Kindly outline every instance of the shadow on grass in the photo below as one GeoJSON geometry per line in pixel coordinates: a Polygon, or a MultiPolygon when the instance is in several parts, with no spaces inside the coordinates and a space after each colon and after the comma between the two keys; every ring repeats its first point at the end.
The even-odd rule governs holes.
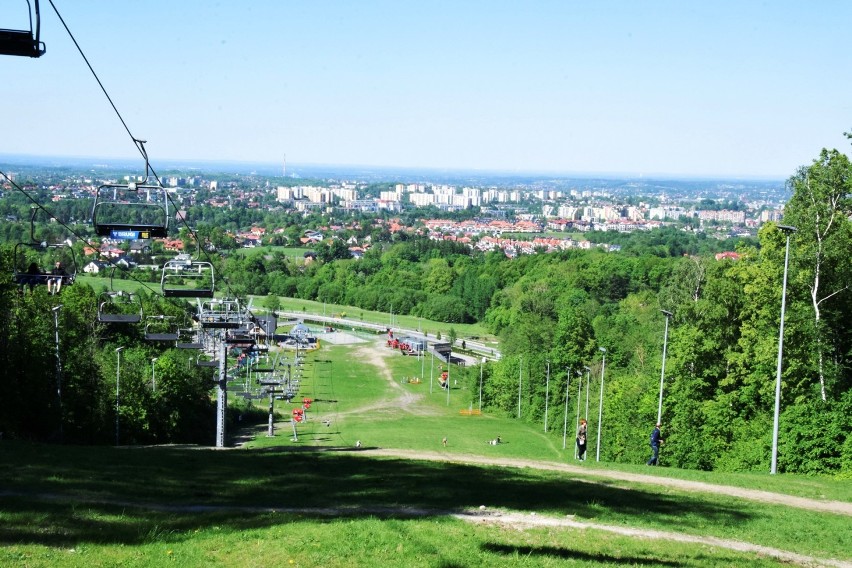
{"type": "Polygon", "coordinates": [[[0,493],[0,543],[72,544],[78,542],[141,543],[161,534],[178,536],[185,532],[218,525],[238,530],[325,516],[410,518],[415,515],[438,515],[480,507],[515,509],[615,523],[636,515],[652,525],[675,525],[700,531],[707,523],[734,525],[748,522],[752,517],[735,506],[727,506],[706,497],[675,496],[580,481],[557,473],[525,469],[364,457],[350,448],[322,452],[218,451],[208,449],[163,447],[128,449],[31,445],[4,442],[0,456],[0,474],[6,494],[0,493]],[[269,512],[274,509],[303,511],[300,515],[269,512]]]}
{"type": "Polygon", "coordinates": [[[537,556],[592,562],[603,564],[612,564],[620,566],[671,566],[675,567],[686,566],[687,564],[679,562],[661,560],[657,557],[647,557],[615,556],[597,553],[588,553],[561,547],[540,546],[542,547],[518,546],[490,543],[486,543],[480,547],[483,551],[510,557],[524,557],[537,556]]]}

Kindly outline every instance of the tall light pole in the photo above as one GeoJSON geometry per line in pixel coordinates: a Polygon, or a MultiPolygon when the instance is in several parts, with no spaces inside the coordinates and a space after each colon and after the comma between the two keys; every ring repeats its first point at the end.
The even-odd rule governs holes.
{"type": "Polygon", "coordinates": [[[519,379],[518,402],[518,413],[517,417],[520,418],[521,416],[521,403],[522,381],[522,356],[519,356],[519,379]]]}
{"type": "Polygon", "coordinates": [[[545,402],[544,425],[544,429],[545,433],[547,432],[548,418],[549,396],[550,369],[550,364],[548,360],[547,364],[546,375],[546,398],[545,402]]]}
{"type": "Polygon", "coordinates": [[[446,383],[447,397],[447,407],[450,403],[450,389],[451,385],[450,378],[451,357],[452,343],[451,344],[450,351],[448,352],[447,359],[447,379],[446,383]]]}
{"type": "Polygon", "coordinates": [[[603,347],[599,347],[599,349],[603,354],[602,358],[601,377],[600,391],[599,408],[599,416],[597,430],[596,462],[599,462],[600,458],[600,449],[602,425],[602,411],[604,387],[605,365],[607,349],[603,347]]]}
{"type": "MultiPolygon", "coordinates": [[[[579,428],[580,411],[581,407],[582,391],[582,379],[583,375],[582,370],[577,372],[579,380],[578,385],[577,410],[576,415],[575,434],[578,432],[579,428]]],[[[575,459],[579,459],[578,447],[575,442],[575,459]]]]}
{"type": "Polygon", "coordinates": [[[159,358],[155,357],[153,358],[152,359],[152,391],[156,393],[156,387],[155,368],[155,364],[158,359],[159,358]]]}
{"type": "Polygon", "coordinates": [[[792,234],[798,231],[794,226],[778,225],[778,229],[784,232],[786,236],[786,243],[784,269],[783,275],[782,294],[778,348],[778,352],[776,376],[772,450],[771,463],[771,474],[777,474],[777,459],[781,390],[782,358],[785,314],[786,292],[786,288],[789,258],[790,242],[792,234]]]}
{"type": "Polygon", "coordinates": [[[661,423],[662,404],[663,398],[663,393],[665,374],[665,366],[666,358],[667,340],[669,321],[673,314],[665,309],[660,311],[665,315],[666,321],[665,320],[664,342],[662,356],[662,365],[660,385],[659,396],[657,423],[661,423]]]}
{"type": "Polygon", "coordinates": [[[564,416],[563,429],[563,450],[567,449],[566,448],[567,434],[567,427],[568,405],[569,400],[570,378],[571,373],[570,369],[566,369],[567,377],[566,387],[565,404],[564,416]]]}
{"type": "Polygon", "coordinates": [[[482,356],[480,367],[479,395],[479,408],[480,414],[482,407],[482,397],[483,375],[483,367],[486,362],[486,358],[482,356]]]}
{"type": "Polygon", "coordinates": [[[590,390],[591,368],[588,366],[583,366],[587,373],[586,392],[586,396],[585,411],[584,416],[588,423],[589,417],[589,402],[590,390]]]}
{"type": "Polygon", "coordinates": [[[61,379],[62,377],[62,371],[60,354],[59,329],[58,315],[62,305],[60,304],[51,309],[54,316],[55,340],[55,352],[56,364],[55,368],[59,417],[59,436],[60,442],[63,441],[63,419],[61,379]]]}
{"type": "MultiPolygon", "coordinates": [[[[433,390],[433,384],[434,362],[434,350],[431,353],[430,374],[430,394],[432,394],[433,390]]],[[[433,348],[434,349],[434,345],[433,348]]]]}
{"type": "Polygon", "coordinates": [[[120,354],[124,347],[119,347],[115,349],[117,360],[116,385],[115,412],[115,445],[119,445],[120,434],[119,425],[119,414],[120,392],[120,354]]]}

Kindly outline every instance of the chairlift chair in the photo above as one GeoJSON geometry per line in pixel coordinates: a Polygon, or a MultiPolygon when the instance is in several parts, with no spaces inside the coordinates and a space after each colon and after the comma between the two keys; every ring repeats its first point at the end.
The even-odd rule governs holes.
{"type": "Polygon", "coordinates": [[[179,338],[176,344],[176,348],[181,349],[192,349],[199,350],[204,348],[203,343],[199,341],[199,336],[200,330],[196,330],[195,328],[182,328],[178,330],[179,338]]]}
{"type": "Polygon", "coordinates": [[[196,360],[196,366],[201,367],[210,368],[219,366],[219,361],[214,359],[215,360],[205,360],[198,356],[196,360]]]}
{"type": "Polygon", "coordinates": [[[158,316],[147,316],[144,337],[147,341],[160,342],[178,341],[179,335],[175,326],[171,323],[172,316],[156,315],[158,316]]]}
{"type": "Polygon", "coordinates": [[[134,240],[156,237],[163,238],[168,236],[169,222],[168,196],[164,187],[156,185],[130,183],[126,184],[103,184],[97,190],[92,211],[92,224],[97,235],[126,240],[134,240]]]}
{"type": "Polygon", "coordinates": [[[98,309],[97,320],[102,323],[115,324],[123,323],[132,324],[139,323],[142,319],[143,315],[143,311],[141,299],[137,295],[122,291],[106,291],[99,294],[98,301],[98,309]]]}
{"type": "Polygon", "coordinates": [[[244,312],[241,308],[238,300],[222,299],[214,299],[206,301],[198,300],[198,307],[197,318],[200,324],[203,329],[237,329],[241,326],[245,317],[244,312]]]}
{"type": "Polygon", "coordinates": [[[38,0],[33,0],[32,4],[27,0],[28,29],[0,29],[0,54],[38,58],[46,52],[45,44],[40,41],[40,16],[38,0]]]}
{"type": "Polygon", "coordinates": [[[165,262],[162,270],[161,283],[161,290],[165,297],[194,298],[214,298],[214,271],[211,263],[197,260],[182,258],[175,258],[165,262]]]}
{"type": "Polygon", "coordinates": [[[17,284],[22,286],[27,285],[31,287],[44,284],[58,283],[60,290],[62,285],[73,284],[78,270],[76,255],[71,245],[67,242],[50,243],[38,240],[35,235],[35,221],[39,208],[33,208],[31,212],[30,225],[30,242],[18,242],[14,247],[13,260],[13,281],[17,284]]]}

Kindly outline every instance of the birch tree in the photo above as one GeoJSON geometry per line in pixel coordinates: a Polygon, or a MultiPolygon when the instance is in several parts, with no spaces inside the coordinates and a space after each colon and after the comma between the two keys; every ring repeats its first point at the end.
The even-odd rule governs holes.
{"type": "Polygon", "coordinates": [[[847,278],[850,266],[850,246],[852,242],[852,228],[849,217],[852,212],[852,167],[848,157],[836,150],[823,149],[819,157],[809,166],[803,166],[788,181],[788,187],[794,192],[784,212],[784,222],[797,227],[792,256],[800,280],[807,284],[812,307],[815,338],[815,352],[822,401],[827,400],[826,383],[826,359],[829,347],[826,341],[831,331],[824,326],[826,305],[831,300],[848,289],[847,278]]]}

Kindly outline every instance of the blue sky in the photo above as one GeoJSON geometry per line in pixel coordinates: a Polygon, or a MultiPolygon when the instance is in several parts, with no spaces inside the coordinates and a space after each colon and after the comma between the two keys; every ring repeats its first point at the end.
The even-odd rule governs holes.
{"type": "MultiPolygon", "coordinates": [[[[852,1],[623,1],[464,1],[138,0],[126,3],[102,0],[53,0],[136,138],[144,139],[155,168],[158,159],[206,159],[300,163],[639,175],[787,177],[816,157],[822,147],[851,149],[842,132],[852,130],[852,52],[848,31],[852,1]]],[[[40,59],[0,57],[0,153],[134,158],[139,154],[47,1],[41,0],[42,34],[48,53],[40,59]]],[[[24,1],[0,0],[0,27],[15,27],[24,1]]]]}

